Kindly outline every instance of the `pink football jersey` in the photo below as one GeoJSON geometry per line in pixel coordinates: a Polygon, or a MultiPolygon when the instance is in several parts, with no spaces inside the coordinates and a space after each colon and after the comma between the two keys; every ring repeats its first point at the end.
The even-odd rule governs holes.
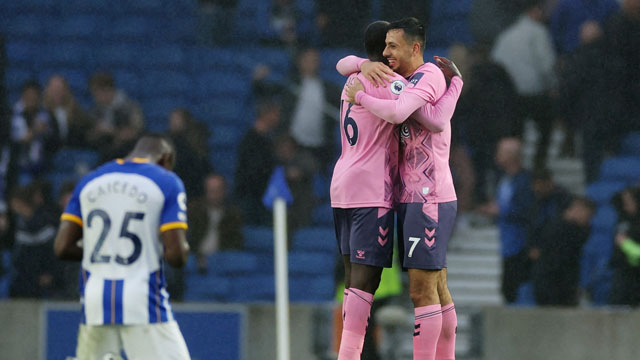
{"type": "MultiPolygon", "coordinates": [[[[403,203],[421,202],[436,203],[447,202],[456,200],[456,195],[449,164],[449,157],[451,138],[451,123],[447,121],[442,132],[431,132],[414,119],[409,117],[401,126],[400,137],[400,157],[399,164],[400,180],[397,184],[396,193],[398,202],[403,203]]],[[[426,101],[426,107],[436,103],[447,90],[443,73],[437,66],[431,63],[425,63],[417,69],[409,79],[405,94],[416,94],[426,101]]],[[[442,106],[454,106],[458,96],[447,97],[447,104],[438,104],[442,106]]]]}
{"type": "MultiPolygon", "coordinates": [[[[340,121],[342,152],[340,157],[335,166],[331,184],[331,207],[338,208],[378,207],[392,208],[394,201],[394,185],[398,180],[398,139],[394,134],[397,126],[384,121],[361,106],[348,103],[344,89],[341,99],[340,121]]],[[[396,74],[386,87],[376,87],[363,76],[358,73],[350,76],[345,85],[351,84],[356,77],[361,81],[367,93],[381,99],[397,99],[407,86],[407,80],[396,74]]]]}

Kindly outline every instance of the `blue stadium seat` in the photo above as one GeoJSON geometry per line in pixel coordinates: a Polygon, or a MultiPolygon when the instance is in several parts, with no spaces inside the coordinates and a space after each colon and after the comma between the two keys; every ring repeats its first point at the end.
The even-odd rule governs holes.
{"type": "Polygon", "coordinates": [[[601,180],[588,185],[586,191],[586,195],[592,200],[598,204],[607,204],[614,195],[624,189],[628,185],[622,181],[605,181],[601,180]]]}
{"type": "Polygon", "coordinates": [[[250,97],[232,96],[218,96],[210,99],[198,102],[194,108],[194,113],[197,118],[214,126],[219,124],[224,125],[246,125],[251,124],[254,119],[252,112],[253,108],[250,97]]]}
{"type": "Polygon", "coordinates": [[[513,305],[520,306],[536,306],[534,291],[534,286],[532,282],[526,282],[522,283],[518,289],[516,299],[513,305]]]}
{"type": "Polygon", "coordinates": [[[315,206],[313,210],[312,217],[313,224],[317,226],[325,226],[329,227],[334,225],[333,210],[328,202],[320,205],[315,206]]]}
{"type": "Polygon", "coordinates": [[[77,39],[94,41],[102,36],[105,31],[106,31],[108,19],[104,16],[92,15],[74,15],[63,17],[57,17],[48,22],[48,32],[56,41],[77,39]]]}
{"type": "Polygon", "coordinates": [[[433,0],[431,4],[431,15],[432,21],[439,19],[454,17],[464,17],[470,13],[472,5],[473,0],[458,0],[454,1],[446,0],[433,0]]]}
{"type": "Polygon", "coordinates": [[[323,200],[328,200],[330,195],[330,190],[331,180],[324,175],[320,174],[316,174],[313,179],[313,192],[316,197],[323,200]]]}
{"type": "Polygon", "coordinates": [[[337,251],[335,234],[335,230],[331,227],[311,227],[301,229],[295,232],[293,236],[293,250],[302,251],[313,251],[333,253],[337,251]]]}
{"type": "Polygon", "coordinates": [[[252,62],[249,71],[253,69],[253,66],[260,64],[268,65],[274,73],[281,74],[285,76],[289,75],[291,60],[291,56],[286,51],[279,49],[267,48],[261,47],[263,48],[256,48],[254,51],[247,54],[252,62]]]}
{"type": "Polygon", "coordinates": [[[135,95],[140,93],[141,83],[140,79],[137,73],[133,71],[121,70],[116,70],[112,72],[115,79],[117,88],[124,89],[129,95],[135,95]]]}
{"type": "Polygon", "coordinates": [[[129,68],[134,72],[137,68],[136,63],[144,54],[140,47],[132,44],[126,44],[121,43],[117,44],[101,46],[96,49],[97,58],[96,61],[99,66],[103,68],[109,69],[117,67],[124,68],[129,68]]]}
{"type": "Polygon", "coordinates": [[[145,56],[138,59],[139,65],[142,68],[146,70],[153,70],[174,69],[179,70],[184,69],[186,58],[185,54],[181,47],[177,46],[165,46],[161,47],[153,47],[146,51],[145,56]]]}
{"type": "Polygon", "coordinates": [[[291,251],[289,253],[288,260],[289,272],[291,276],[304,275],[322,275],[333,272],[335,265],[337,254],[322,252],[291,251]]]}
{"type": "Polygon", "coordinates": [[[41,13],[46,13],[52,11],[54,4],[55,0],[22,0],[18,1],[0,1],[0,10],[4,16],[3,20],[11,16],[9,14],[41,13]]]}
{"type": "Polygon", "coordinates": [[[326,269],[324,276],[299,276],[291,277],[289,283],[290,300],[293,302],[311,302],[313,303],[331,301],[335,294],[335,282],[332,275],[325,275],[328,274],[332,274],[331,269],[326,269]]]}
{"type": "Polygon", "coordinates": [[[52,163],[55,164],[56,171],[79,176],[86,174],[90,170],[94,169],[98,165],[99,157],[98,153],[90,150],[82,150],[70,148],[62,148],[56,152],[52,163]]]}
{"type": "Polygon", "coordinates": [[[207,98],[217,96],[236,96],[240,97],[249,96],[251,90],[249,78],[245,74],[233,73],[218,71],[210,71],[201,74],[197,79],[198,83],[197,91],[199,91],[201,98],[207,98]]]}
{"type": "Polygon", "coordinates": [[[617,211],[611,206],[606,205],[598,207],[598,208],[591,222],[592,231],[599,232],[608,232],[614,229],[618,219],[617,211]]]}
{"type": "Polygon", "coordinates": [[[274,241],[273,230],[271,227],[255,226],[246,226],[243,228],[244,242],[244,248],[249,251],[266,252],[272,252],[274,247],[274,241]]]}
{"type": "Polygon", "coordinates": [[[223,71],[228,70],[234,71],[238,70],[240,65],[242,70],[247,69],[242,65],[243,61],[238,59],[244,57],[243,53],[238,49],[232,48],[220,48],[194,47],[189,50],[189,56],[190,68],[194,75],[198,76],[202,72],[213,70],[219,70],[223,71]]]}
{"type": "Polygon", "coordinates": [[[145,115],[147,128],[153,131],[165,131],[168,127],[168,121],[171,111],[179,107],[184,107],[186,103],[185,99],[179,96],[162,96],[152,98],[143,102],[143,111],[145,115]]]}
{"type": "Polygon", "coordinates": [[[168,96],[182,96],[193,90],[192,82],[190,77],[183,73],[175,71],[147,71],[142,78],[142,91],[147,97],[168,96]]]}
{"type": "Polygon", "coordinates": [[[216,172],[222,175],[226,180],[228,184],[228,188],[232,188],[234,180],[235,171],[236,167],[236,147],[232,147],[234,148],[224,150],[220,148],[211,150],[210,159],[212,165],[216,172]]]}
{"type": "Polygon", "coordinates": [[[604,160],[600,169],[600,179],[607,180],[617,180],[629,182],[636,182],[640,180],[640,157],[615,157],[604,160]]]}
{"type": "Polygon", "coordinates": [[[11,275],[10,276],[11,262],[11,252],[8,250],[0,250],[0,256],[2,257],[2,261],[0,263],[3,266],[0,270],[0,299],[8,298],[9,294],[9,290],[11,275]]]}
{"type": "Polygon", "coordinates": [[[7,41],[5,48],[9,64],[14,65],[20,65],[31,66],[38,55],[36,50],[38,47],[29,41],[21,41],[7,41]]]}
{"type": "Polygon", "coordinates": [[[620,151],[621,155],[632,156],[640,156],[640,132],[634,132],[627,135],[622,141],[620,147],[620,151]]]}
{"type": "Polygon", "coordinates": [[[242,41],[253,42],[258,42],[261,38],[266,39],[273,38],[274,34],[270,33],[269,18],[271,3],[267,1],[239,0],[236,6],[236,15],[234,33],[234,37],[242,41]]]}
{"type": "Polygon", "coordinates": [[[191,44],[196,41],[196,22],[194,17],[186,17],[182,18],[170,17],[167,19],[159,19],[155,28],[159,29],[158,34],[162,40],[170,43],[191,44]]]}
{"type": "Polygon", "coordinates": [[[187,18],[191,17],[192,19],[197,14],[198,8],[198,0],[162,0],[165,11],[169,14],[177,14],[183,17],[187,18]]]}
{"type": "Polygon", "coordinates": [[[157,37],[157,33],[160,29],[156,28],[154,22],[149,18],[142,16],[132,16],[130,17],[116,17],[109,28],[109,31],[105,34],[107,39],[114,40],[132,41],[139,42],[145,42],[151,40],[155,37],[157,37]]]}
{"type": "Polygon", "coordinates": [[[113,0],[93,0],[89,1],[83,0],[62,0],[57,2],[56,6],[61,14],[94,14],[104,16],[118,13],[118,2],[113,0]]]}
{"type": "Polygon", "coordinates": [[[134,1],[124,1],[121,9],[123,12],[138,15],[157,15],[162,14],[166,11],[165,7],[166,3],[162,0],[136,0],[134,1]]]}
{"type": "Polygon", "coordinates": [[[233,280],[229,278],[212,275],[209,273],[205,274],[189,274],[186,278],[186,282],[185,301],[225,301],[231,289],[231,283],[233,280]]]}
{"type": "Polygon", "coordinates": [[[38,62],[46,66],[46,67],[53,66],[84,67],[89,61],[93,61],[93,56],[91,53],[90,47],[85,43],[81,42],[58,42],[49,46],[48,47],[45,53],[39,55],[38,62]]]}
{"type": "Polygon", "coordinates": [[[218,275],[231,275],[255,273],[255,272],[259,271],[257,258],[255,254],[244,251],[233,251],[229,250],[227,251],[220,251],[208,257],[209,269],[213,270],[214,273],[218,275]]]}
{"type": "Polygon", "coordinates": [[[208,143],[214,148],[235,148],[240,142],[245,133],[245,129],[241,126],[233,125],[216,125],[211,130],[212,133],[208,143]]]}
{"type": "Polygon", "coordinates": [[[270,301],[274,301],[275,295],[274,275],[268,275],[256,274],[254,275],[234,277],[228,299],[234,302],[247,302],[270,301]]]}
{"type": "Polygon", "coordinates": [[[29,15],[19,15],[17,16],[4,16],[1,26],[4,32],[6,37],[13,40],[18,39],[41,39],[44,35],[47,16],[29,15]]]}
{"type": "Polygon", "coordinates": [[[20,92],[22,87],[25,82],[29,80],[34,79],[33,73],[27,68],[17,67],[10,67],[6,69],[5,78],[5,85],[7,89],[11,92],[20,92]]]}

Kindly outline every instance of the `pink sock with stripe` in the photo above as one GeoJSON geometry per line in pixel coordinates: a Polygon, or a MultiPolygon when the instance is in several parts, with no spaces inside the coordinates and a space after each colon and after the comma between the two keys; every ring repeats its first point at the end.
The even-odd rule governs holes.
{"type": "Polygon", "coordinates": [[[338,360],[360,360],[362,350],[372,303],[373,301],[373,295],[358,289],[352,288],[348,288],[343,305],[343,328],[340,347],[339,351],[338,360]]]}
{"type": "Polygon", "coordinates": [[[457,329],[457,316],[453,302],[452,304],[446,305],[442,307],[442,329],[437,343],[436,354],[436,360],[455,360],[455,345],[457,329]]]}
{"type": "Polygon", "coordinates": [[[414,347],[413,352],[413,360],[435,360],[436,348],[441,330],[442,326],[442,314],[441,307],[438,303],[437,305],[431,305],[415,308],[415,326],[413,342],[414,347]]]}

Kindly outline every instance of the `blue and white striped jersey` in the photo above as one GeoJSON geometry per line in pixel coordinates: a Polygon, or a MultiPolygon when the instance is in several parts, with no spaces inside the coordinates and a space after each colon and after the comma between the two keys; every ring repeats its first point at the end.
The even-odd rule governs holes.
{"type": "Polygon", "coordinates": [[[136,158],[130,161],[117,160],[106,164],[84,177],[76,187],[62,218],[83,226],[83,254],[80,289],[84,324],[93,325],[123,324],[128,325],[173,321],[163,270],[163,247],[159,235],[163,231],[179,228],[187,229],[186,206],[186,197],[183,183],[175,174],[157,165],[149,163],[144,159],[136,158]]]}

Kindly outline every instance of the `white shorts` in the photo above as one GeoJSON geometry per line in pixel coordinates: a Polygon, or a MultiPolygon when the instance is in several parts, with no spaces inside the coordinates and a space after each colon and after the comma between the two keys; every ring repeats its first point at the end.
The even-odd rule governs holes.
{"type": "Polygon", "coordinates": [[[164,323],[137,325],[104,325],[96,326],[80,324],[76,354],[78,360],[116,360],[121,359],[120,354],[123,349],[128,360],[144,360],[148,359],[169,360],[189,360],[190,356],[186,344],[176,321],[164,323]]]}

